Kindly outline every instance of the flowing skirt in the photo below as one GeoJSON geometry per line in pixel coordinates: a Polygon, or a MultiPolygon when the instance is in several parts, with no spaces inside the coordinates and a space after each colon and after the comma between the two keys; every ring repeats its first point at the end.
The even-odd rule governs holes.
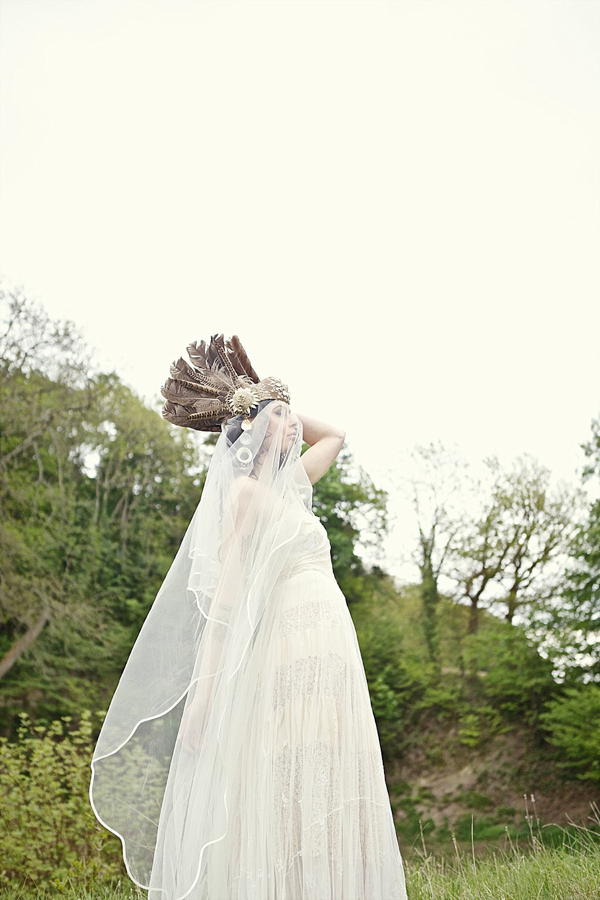
{"type": "Polygon", "coordinates": [[[354,625],[329,564],[317,563],[292,566],[281,578],[263,618],[229,704],[223,708],[218,752],[175,755],[160,823],[149,900],[331,900],[406,900],[404,873],[385,781],[380,747],[354,625]]]}

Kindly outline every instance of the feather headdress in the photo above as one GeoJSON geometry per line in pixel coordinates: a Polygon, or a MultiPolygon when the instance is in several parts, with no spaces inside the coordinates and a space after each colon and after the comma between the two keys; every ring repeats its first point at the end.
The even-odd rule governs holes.
{"type": "Polygon", "coordinates": [[[208,344],[204,341],[192,343],[186,348],[192,365],[181,358],[171,364],[169,377],[161,389],[165,402],[162,409],[162,416],[173,424],[205,431],[220,431],[223,423],[230,417],[240,414],[248,414],[253,406],[265,399],[281,400],[289,404],[290,398],[287,386],[278,379],[271,377],[260,380],[252,365],[242,344],[235,334],[229,341],[221,334],[212,336],[208,344]]]}

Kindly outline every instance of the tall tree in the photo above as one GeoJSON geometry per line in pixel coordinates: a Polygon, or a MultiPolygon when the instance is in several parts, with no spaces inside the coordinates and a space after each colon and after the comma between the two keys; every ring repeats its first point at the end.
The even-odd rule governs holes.
{"type": "Polygon", "coordinates": [[[0,524],[0,575],[2,586],[2,623],[0,627],[0,645],[5,651],[0,661],[0,677],[4,675],[40,635],[45,626],[64,603],[65,590],[64,577],[55,564],[56,549],[64,533],[64,524],[69,504],[69,486],[74,464],[67,447],[91,404],[89,357],[80,335],[71,322],[53,322],[42,309],[27,298],[21,289],[9,290],[0,289],[0,506],[2,513],[0,524]]]}
{"type": "Polygon", "coordinates": [[[564,564],[581,505],[581,493],[562,483],[552,488],[550,481],[551,472],[530,456],[524,455],[515,460],[510,470],[503,470],[496,457],[485,460],[491,478],[489,489],[481,491],[479,513],[472,518],[453,554],[453,577],[457,587],[456,596],[459,601],[467,600],[470,606],[469,632],[477,632],[480,608],[485,607],[503,612],[507,622],[512,623],[517,612],[530,619],[542,611],[546,603],[560,591],[564,564]]]}
{"type": "Polygon", "coordinates": [[[199,499],[203,478],[202,446],[182,429],[173,429],[153,410],[148,408],[114,375],[92,374],[72,325],[54,323],[21,295],[3,297],[4,336],[0,390],[0,666],[5,702],[57,711],[88,703],[102,703],[115,681],[199,499]]]}
{"type": "Polygon", "coordinates": [[[425,641],[430,659],[435,666],[439,663],[438,630],[438,609],[440,598],[439,580],[445,569],[459,534],[464,528],[465,523],[461,500],[467,492],[468,473],[466,463],[457,453],[438,442],[415,447],[412,456],[418,470],[409,481],[412,504],[415,512],[418,535],[417,546],[413,556],[421,577],[420,589],[422,604],[422,622],[425,641]]]}

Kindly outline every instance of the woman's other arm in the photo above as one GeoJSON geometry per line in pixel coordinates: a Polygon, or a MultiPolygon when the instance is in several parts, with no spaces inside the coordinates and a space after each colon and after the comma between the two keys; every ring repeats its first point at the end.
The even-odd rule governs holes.
{"type": "Polygon", "coordinates": [[[313,485],[326,473],[338,455],[344,443],[345,437],[345,432],[337,427],[330,425],[308,416],[297,414],[303,428],[303,440],[309,445],[309,449],[302,455],[301,459],[310,481],[313,485]]]}

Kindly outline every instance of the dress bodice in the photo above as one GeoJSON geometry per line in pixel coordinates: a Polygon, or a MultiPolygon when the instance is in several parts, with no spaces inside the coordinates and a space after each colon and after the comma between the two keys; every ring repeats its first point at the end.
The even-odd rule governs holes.
{"type": "Polygon", "coordinates": [[[283,574],[287,578],[292,574],[296,575],[306,569],[318,569],[327,574],[332,574],[330,545],[326,530],[318,518],[304,506],[299,514],[295,509],[295,514],[299,516],[298,526],[294,536],[283,574]]]}

